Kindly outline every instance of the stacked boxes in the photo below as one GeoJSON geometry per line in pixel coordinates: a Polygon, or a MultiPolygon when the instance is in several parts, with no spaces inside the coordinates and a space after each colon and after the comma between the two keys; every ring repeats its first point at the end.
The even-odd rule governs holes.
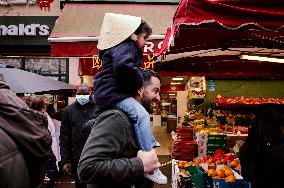
{"type": "Polygon", "coordinates": [[[226,147],[226,142],[227,136],[224,134],[216,134],[212,135],[208,134],[203,134],[197,133],[198,152],[198,157],[201,157],[209,155],[214,155],[215,151],[219,149],[223,150],[225,153],[226,147]]]}
{"type": "Polygon", "coordinates": [[[192,127],[182,126],[178,126],[176,129],[177,135],[177,139],[173,142],[172,157],[173,159],[189,161],[193,160],[197,155],[198,148],[196,143],[197,142],[193,141],[193,129],[192,127]]]}

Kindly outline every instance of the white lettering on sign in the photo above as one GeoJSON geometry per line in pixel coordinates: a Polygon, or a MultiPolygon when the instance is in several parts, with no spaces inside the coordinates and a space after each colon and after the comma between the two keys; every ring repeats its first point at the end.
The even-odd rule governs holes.
{"type": "Polygon", "coordinates": [[[148,42],[150,41],[146,42],[145,46],[144,47],[144,53],[154,53],[154,50],[157,49],[161,49],[161,48],[163,41],[161,41],[158,43],[156,48],[154,48],[156,44],[152,42],[148,42]]]}
{"type": "Polygon", "coordinates": [[[0,25],[0,36],[37,36],[37,35],[44,36],[48,36],[49,34],[49,28],[47,25],[33,24],[28,25],[20,24],[18,25],[10,25],[6,26],[4,25],[0,25]]]}

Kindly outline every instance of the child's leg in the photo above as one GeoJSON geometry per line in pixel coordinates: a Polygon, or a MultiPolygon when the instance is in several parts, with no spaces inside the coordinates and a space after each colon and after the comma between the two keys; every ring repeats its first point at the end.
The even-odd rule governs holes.
{"type": "MultiPolygon", "coordinates": [[[[134,98],[131,97],[119,102],[118,102],[116,106],[123,111],[128,114],[129,117],[133,120],[134,124],[135,132],[137,141],[139,146],[141,150],[145,151],[149,151],[153,149],[157,144],[157,142],[155,139],[150,126],[150,118],[149,114],[141,104],[137,102],[134,98]]],[[[159,184],[166,184],[167,182],[167,177],[163,175],[161,171],[158,169],[153,172],[154,173],[149,173],[145,174],[145,177],[159,184]]]]}
{"type": "Polygon", "coordinates": [[[150,151],[152,148],[156,146],[157,141],[156,141],[151,129],[150,124],[150,118],[149,114],[141,104],[134,99],[134,98],[131,97],[118,102],[116,106],[121,110],[128,114],[129,117],[133,120],[134,124],[135,132],[137,141],[140,148],[144,151],[150,151]]]}

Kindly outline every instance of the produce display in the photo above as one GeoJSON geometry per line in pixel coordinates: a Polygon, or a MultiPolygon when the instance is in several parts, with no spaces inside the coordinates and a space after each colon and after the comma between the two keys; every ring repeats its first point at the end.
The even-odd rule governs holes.
{"type": "Polygon", "coordinates": [[[255,114],[250,112],[242,112],[242,113],[230,110],[212,110],[212,112],[211,112],[213,117],[217,117],[216,118],[221,125],[228,124],[233,124],[241,126],[246,126],[253,125],[255,122],[255,114]],[[234,122],[230,123],[229,121],[228,123],[228,117],[234,119],[234,122]]]}
{"type": "Polygon", "coordinates": [[[208,155],[212,155],[214,154],[216,150],[220,149],[224,151],[226,150],[226,141],[227,137],[223,132],[221,129],[215,128],[206,128],[208,129],[204,129],[196,133],[196,141],[198,145],[198,156],[201,157],[208,155]]]}
{"type": "Polygon", "coordinates": [[[188,99],[192,99],[203,98],[205,97],[206,90],[205,90],[198,88],[192,88],[194,89],[190,89],[188,93],[188,99]]]}
{"type": "Polygon", "coordinates": [[[232,153],[225,153],[221,150],[217,150],[213,156],[209,156],[199,157],[196,158],[192,161],[176,161],[176,164],[179,177],[178,180],[180,184],[180,187],[189,188],[193,187],[204,188],[204,187],[213,188],[217,187],[224,188],[231,188],[235,187],[249,188],[249,182],[245,181],[240,174],[241,170],[241,165],[240,167],[239,159],[232,153]]]}
{"type": "MultiPolygon", "coordinates": [[[[250,126],[255,126],[256,120],[255,115],[258,105],[266,103],[284,104],[284,98],[261,98],[238,96],[240,97],[223,97],[218,94],[212,103],[212,107],[208,109],[207,114],[199,110],[194,105],[190,107],[181,121],[182,126],[176,127],[177,135],[173,145],[172,157],[176,162],[172,164],[175,165],[175,176],[178,177],[172,180],[178,180],[180,188],[250,188],[250,183],[244,180],[241,175],[241,169],[240,160],[238,159],[240,147],[244,144],[247,138],[250,126]]],[[[189,91],[188,98],[195,98],[202,97],[203,94],[201,90],[196,91],[189,91]]],[[[177,185],[175,182],[173,185],[177,185]]]]}
{"type": "Polygon", "coordinates": [[[248,97],[241,96],[231,97],[224,97],[220,95],[217,95],[214,100],[216,103],[216,104],[221,106],[224,105],[255,105],[267,103],[282,104],[284,104],[284,98],[266,98],[248,97]]]}
{"type": "Polygon", "coordinates": [[[183,160],[187,160],[189,161],[194,159],[197,155],[198,147],[196,143],[193,138],[194,136],[194,131],[192,127],[188,126],[177,126],[176,129],[176,140],[174,140],[172,150],[172,158],[174,159],[183,160]]]}

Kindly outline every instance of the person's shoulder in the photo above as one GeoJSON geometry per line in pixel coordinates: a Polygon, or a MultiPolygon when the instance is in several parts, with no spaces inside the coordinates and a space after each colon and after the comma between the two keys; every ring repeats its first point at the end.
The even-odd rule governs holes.
{"type": "Polygon", "coordinates": [[[94,118],[90,120],[85,124],[88,126],[92,126],[99,123],[100,122],[104,122],[108,121],[110,124],[115,123],[117,123],[119,121],[124,124],[130,124],[131,122],[129,118],[125,113],[120,110],[116,109],[112,109],[101,112],[96,118],[94,118]]]}
{"type": "Polygon", "coordinates": [[[124,48],[129,48],[133,49],[134,48],[135,50],[136,44],[135,46],[135,41],[128,39],[126,39],[126,40],[120,43],[112,48],[114,50],[116,50],[124,48]]]}
{"type": "Polygon", "coordinates": [[[16,95],[15,93],[8,89],[1,89],[0,94],[0,103],[1,107],[5,106],[9,106],[20,109],[27,109],[29,108],[25,101],[17,96],[16,95]]]}
{"type": "Polygon", "coordinates": [[[121,118],[125,121],[128,121],[129,119],[127,115],[122,111],[118,109],[109,109],[111,110],[107,110],[101,113],[98,117],[98,118],[102,118],[113,117],[121,118]]]}
{"type": "Polygon", "coordinates": [[[67,106],[66,109],[69,110],[76,108],[80,108],[81,106],[76,100],[75,101],[67,106]]]}

